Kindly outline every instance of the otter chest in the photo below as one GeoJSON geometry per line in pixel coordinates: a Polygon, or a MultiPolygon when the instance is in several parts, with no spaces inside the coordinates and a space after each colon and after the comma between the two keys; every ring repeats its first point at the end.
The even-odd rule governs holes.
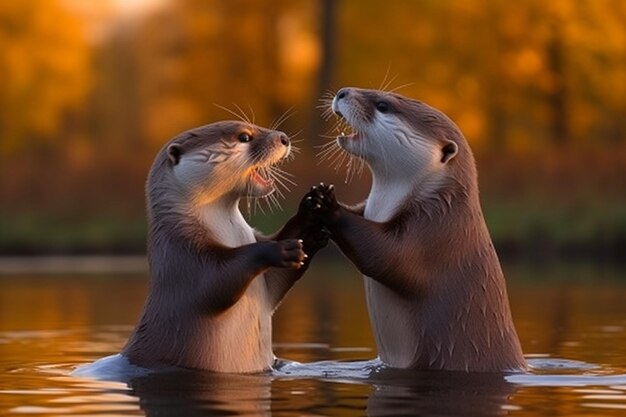
{"type": "Polygon", "coordinates": [[[365,218],[379,222],[384,222],[390,219],[396,211],[399,206],[404,202],[411,190],[411,184],[403,182],[375,183],[373,185],[367,200],[364,212],[365,218]]]}
{"type": "Polygon", "coordinates": [[[225,211],[213,211],[207,209],[203,214],[203,221],[207,229],[215,240],[228,247],[236,247],[256,242],[253,229],[247,223],[239,211],[223,212],[225,211]]]}

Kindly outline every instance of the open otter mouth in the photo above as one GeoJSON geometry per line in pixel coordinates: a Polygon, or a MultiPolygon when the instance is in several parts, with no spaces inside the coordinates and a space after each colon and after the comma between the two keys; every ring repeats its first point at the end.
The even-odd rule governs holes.
{"type": "Polygon", "coordinates": [[[351,134],[346,134],[342,131],[338,137],[337,138],[337,139],[344,140],[357,140],[361,137],[360,136],[359,132],[349,133],[351,134]]]}
{"type": "Polygon", "coordinates": [[[268,172],[264,172],[264,168],[254,168],[251,172],[250,177],[252,181],[263,187],[271,187],[274,183],[272,179],[268,178],[269,176],[268,172]]]}
{"type": "Polygon", "coordinates": [[[352,127],[349,123],[346,118],[340,110],[333,109],[334,114],[339,118],[339,122],[336,128],[340,133],[337,137],[338,140],[356,140],[360,138],[359,131],[354,131],[352,127]],[[343,131],[346,130],[352,131],[347,134],[343,131]]]}
{"type": "Polygon", "coordinates": [[[360,138],[360,133],[352,128],[352,127],[342,116],[341,120],[341,124],[336,129],[341,133],[337,137],[338,140],[348,141],[357,140],[360,138]]]}

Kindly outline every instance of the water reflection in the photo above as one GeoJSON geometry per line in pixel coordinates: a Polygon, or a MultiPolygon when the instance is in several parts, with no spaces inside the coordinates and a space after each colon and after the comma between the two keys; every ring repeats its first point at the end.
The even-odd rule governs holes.
{"type": "Polygon", "coordinates": [[[131,393],[139,398],[140,406],[147,416],[174,416],[229,415],[270,416],[272,392],[271,387],[271,378],[267,375],[225,375],[197,372],[173,372],[171,373],[159,373],[134,379],[130,384],[131,393]]]}
{"type": "MultiPolygon", "coordinates": [[[[133,378],[128,383],[129,390],[126,395],[137,396],[139,407],[148,415],[234,415],[261,416],[280,415],[284,412],[320,415],[328,414],[377,416],[382,415],[462,415],[469,410],[476,415],[500,415],[503,409],[514,409],[515,405],[509,403],[510,396],[521,386],[508,382],[502,374],[468,374],[460,372],[425,372],[405,371],[385,368],[377,361],[344,362],[326,361],[307,364],[288,364],[276,372],[260,375],[233,375],[181,370],[165,371],[133,378]]],[[[81,395],[77,396],[70,393],[64,398],[67,404],[82,404],[98,398],[81,395]]],[[[119,388],[109,388],[99,401],[114,402],[118,405],[119,388]]],[[[119,398],[126,406],[131,402],[119,398]]]]}
{"type": "Polygon", "coordinates": [[[461,372],[416,372],[377,367],[362,378],[354,378],[357,366],[366,371],[373,364],[370,360],[359,364],[328,361],[315,364],[304,364],[299,376],[271,375],[225,375],[186,371],[154,374],[134,379],[129,384],[131,394],[138,397],[141,409],[148,415],[234,415],[257,416],[302,415],[356,415],[379,416],[383,415],[404,416],[427,415],[435,416],[468,415],[485,416],[502,415],[509,411],[529,411],[534,403],[525,403],[533,386],[554,387],[533,393],[540,396],[555,395],[562,401],[583,400],[585,407],[616,409],[625,407],[626,375],[600,376],[565,375],[534,375],[468,374],[461,372]],[[325,369],[329,372],[330,378],[319,377],[325,369]],[[342,375],[341,367],[350,375],[342,375]],[[586,388],[565,389],[569,386],[586,388]]]}
{"type": "Polygon", "coordinates": [[[398,371],[386,369],[375,376],[376,382],[372,393],[367,400],[367,416],[385,415],[404,416],[427,415],[474,415],[481,416],[502,415],[504,409],[515,409],[514,405],[509,404],[509,398],[520,387],[508,382],[502,374],[468,374],[460,372],[423,372],[415,373],[407,372],[403,375],[398,375],[398,371]]]}
{"type": "Polygon", "coordinates": [[[509,397],[516,390],[516,385],[509,383],[500,375],[472,375],[456,373],[427,373],[398,375],[397,371],[391,370],[377,374],[369,383],[345,385],[338,382],[310,379],[274,379],[268,375],[253,376],[221,375],[186,372],[155,374],[133,380],[130,385],[133,395],[138,396],[141,409],[148,415],[171,416],[221,415],[276,416],[288,412],[292,415],[296,414],[327,415],[331,409],[335,415],[366,415],[370,416],[389,415],[399,416],[432,415],[467,415],[469,409],[472,415],[501,415],[503,409],[512,408],[507,405],[509,397]]]}
{"type": "Polygon", "coordinates": [[[568,370],[558,369],[555,361],[552,368],[534,369],[534,375],[510,377],[434,372],[400,372],[376,367],[365,375],[340,378],[328,371],[373,358],[376,351],[371,335],[360,277],[349,265],[319,264],[289,294],[274,318],[275,353],[282,358],[304,362],[327,361],[325,373],[230,376],[191,372],[174,372],[133,379],[128,385],[94,381],[67,376],[73,367],[118,352],[131,331],[145,298],[147,275],[0,276],[0,414],[36,414],[40,416],[65,414],[168,415],[249,415],[253,416],[316,415],[370,416],[381,415],[501,415],[534,416],[561,414],[620,415],[626,407],[626,315],[626,284],[624,271],[561,265],[544,269],[529,269],[524,265],[505,265],[514,317],[525,352],[540,361],[552,358],[565,358],[582,362],[568,370]]]}

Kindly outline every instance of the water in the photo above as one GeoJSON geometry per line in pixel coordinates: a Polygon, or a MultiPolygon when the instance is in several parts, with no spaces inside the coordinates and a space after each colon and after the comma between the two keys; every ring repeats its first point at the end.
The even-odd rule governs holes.
{"type": "Polygon", "coordinates": [[[275,352],[278,357],[302,363],[285,365],[272,375],[216,375],[204,372],[172,371],[138,377],[128,383],[92,380],[69,375],[76,366],[120,351],[141,309],[147,286],[146,273],[78,273],[26,274],[26,269],[12,269],[0,277],[0,415],[89,415],[112,416],[140,415],[351,416],[454,415],[569,416],[621,416],[626,414],[626,270],[596,266],[557,264],[531,268],[527,265],[505,265],[515,322],[525,351],[531,363],[531,372],[524,375],[488,375],[445,372],[414,372],[386,369],[373,359],[376,355],[358,274],[345,263],[316,263],[283,303],[274,319],[275,352]]]}

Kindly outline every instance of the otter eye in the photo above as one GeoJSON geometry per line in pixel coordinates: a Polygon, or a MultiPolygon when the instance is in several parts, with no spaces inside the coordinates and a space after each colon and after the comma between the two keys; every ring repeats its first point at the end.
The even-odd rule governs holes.
{"type": "Polygon", "coordinates": [[[388,103],[381,101],[379,102],[377,102],[375,106],[378,111],[382,113],[386,113],[389,111],[389,107],[388,103]]]}
{"type": "Polygon", "coordinates": [[[240,142],[245,143],[249,142],[253,140],[253,138],[250,134],[246,133],[241,133],[240,135],[239,133],[238,139],[240,142]]]}

